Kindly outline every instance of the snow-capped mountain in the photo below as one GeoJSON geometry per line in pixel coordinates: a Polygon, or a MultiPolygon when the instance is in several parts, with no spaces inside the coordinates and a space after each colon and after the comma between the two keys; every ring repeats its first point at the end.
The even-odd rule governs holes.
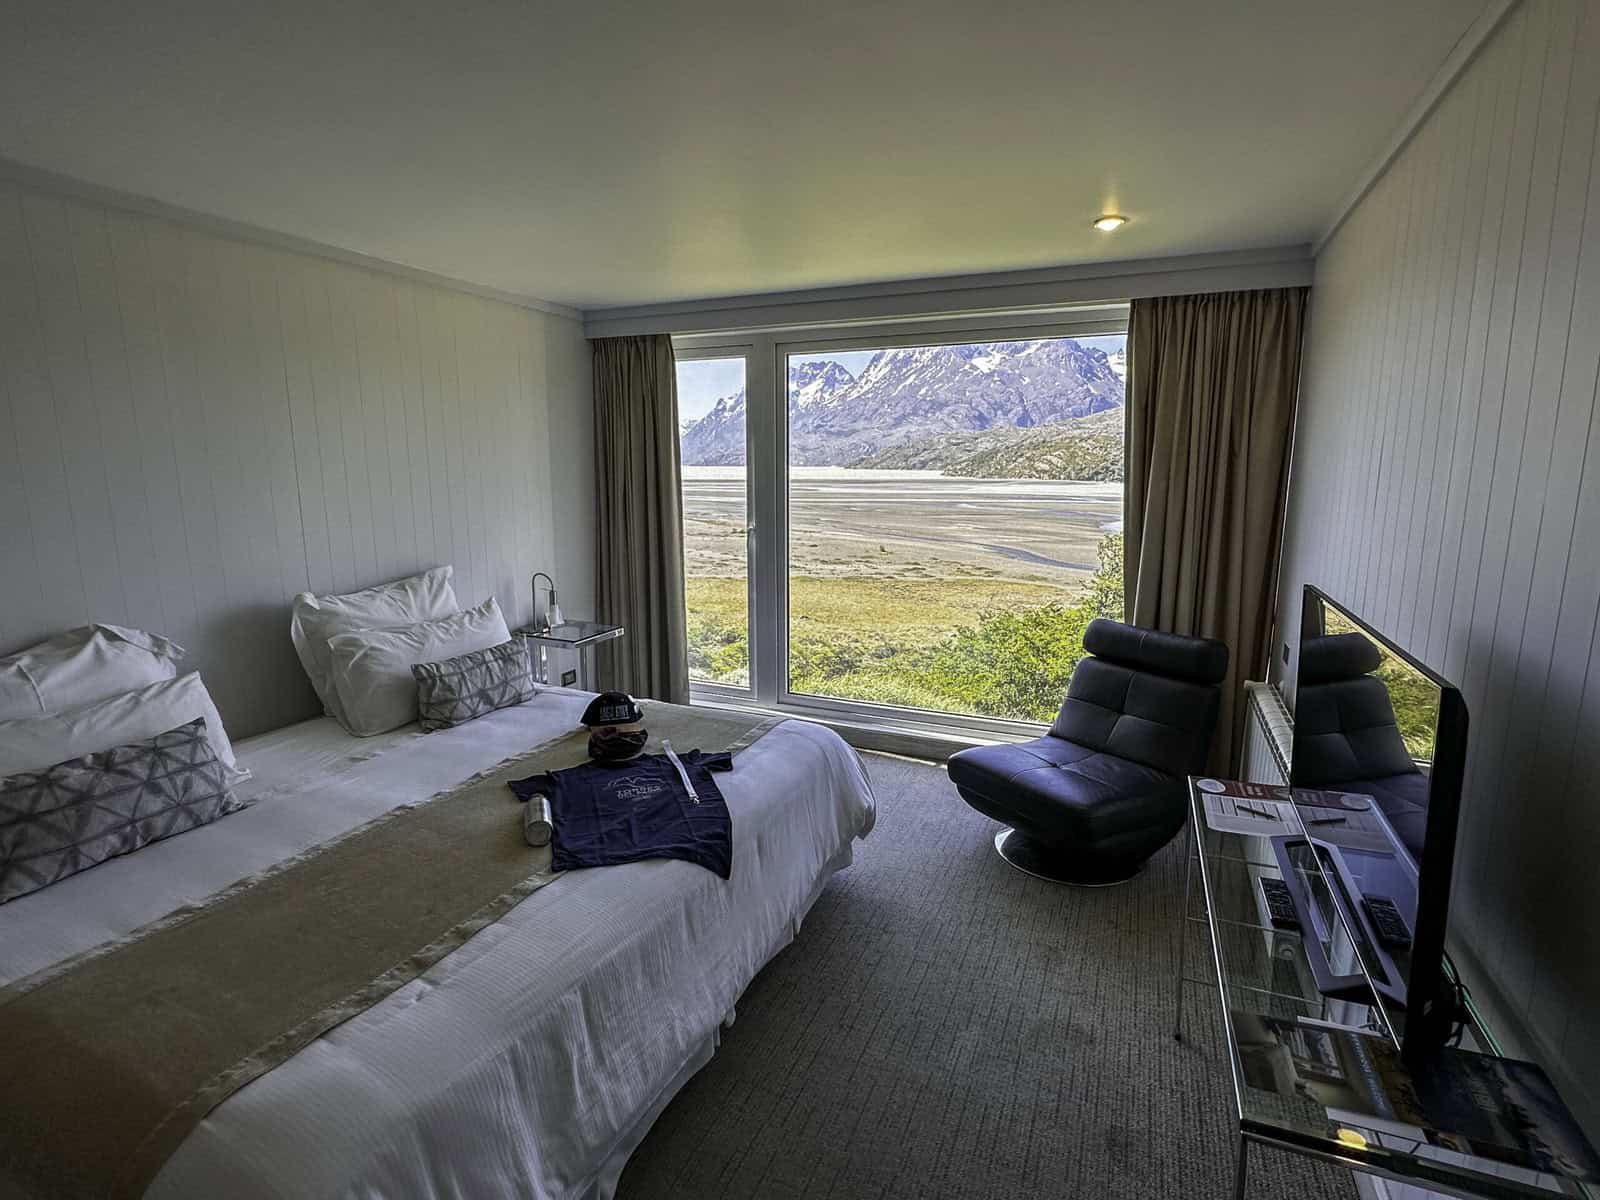
{"type": "MultiPolygon", "coordinates": [[[[689,465],[743,465],[745,452],[745,389],[741,390],[721,399],[699,420],[686,423],[681,435],[682,463],[689,465]]],[[[828,405],[836,395],[857,382],[850,371],[836,361],[805,362],[790,368],[788,394],[792,422],[800,410],[828,405]]]]}
{"type": "Polygon", "coordinates": [[[802,363],[789,369],[789,396],[791,408],[805,408],[835,400],[840,393],[856,382],[855,377],[839,363],[829,360],[802,363]]]}
{"type": "Polygon", "coordinates": [[[704,416],[685,425],[680,436],[681,460],[684,465],[742,465],[745,460],[745,417],[746,392],[742,388],[732,395],[720,398],[704,416]]]}
{"type": "MultiPolygon", "coordinates": [[[[1047,425],[1119,406],[1123,401],[1123,382],[1104,352],[1060,339],[890,349],[878,352],[857,378],[835,361],[809,362],[790,369],[789,460],[796,465],[848,465],[900,444],[950,432],[1047,425]]],[[[720,400],[703,418],[687,426],[682,437],[683,463],[691,465],[732,465],[744,462],[744,395],[743,391],[720,400]]]]}

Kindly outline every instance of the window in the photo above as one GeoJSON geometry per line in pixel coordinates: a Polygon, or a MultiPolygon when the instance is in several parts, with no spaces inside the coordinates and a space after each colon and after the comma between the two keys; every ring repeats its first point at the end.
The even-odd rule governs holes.
{"type": "Polygon", "coordinates": [[[746,427],[746,360],[741,355],[693,359],[680,354],[677,370],[685,555],[685,590],[691,680],[747,690],[750,686],[748,609],[746,427]]]}
{"type": "Polygon", "coordinates": [[[1081,650],[1084,627],[1096,615],[1121,617],[1123,335],[789,353],[788,358],[789,690],[794,693],[943,712],[1037,721],[1052,719],[1081,650]]]}
{"type": "Polygon", "coordinates": [[[823,715],[848,710],[852,719],[998,728],[1053,718],[1091,618],[1122,615],[1121,534],[1125,320],[1119,315],[1000,332],[968,322],[963,336],[935,324],[895,338],[881,334],[754,335],[732,350],[708,337],[681,340],[678,349],[691,674],[699,691],[740,689],[766,705],[823,715]]]}

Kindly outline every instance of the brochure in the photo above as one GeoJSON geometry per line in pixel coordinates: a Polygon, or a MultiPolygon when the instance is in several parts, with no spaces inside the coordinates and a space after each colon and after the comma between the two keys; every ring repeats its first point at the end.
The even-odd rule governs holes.
{"type": "Polygon", "coordinates": [[[1268,837],[1287,835],[1300,831],[1295,823],[1289,789],[1283,786],[1240,781],[1205,778],[1195,781],[1195,788],[1202,793],[1207,825],[1215,831],[1268,837]]]}

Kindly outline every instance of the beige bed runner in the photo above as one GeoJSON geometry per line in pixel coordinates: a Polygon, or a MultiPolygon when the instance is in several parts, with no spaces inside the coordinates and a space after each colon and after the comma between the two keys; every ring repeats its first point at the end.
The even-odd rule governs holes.
{"type": "MultiPolygon", "coordinates": [[[[0,1178],[38,1197],[138,1197],[195,1125],[234,1091],[280,1064],[332,1027],[360,1013],[420,974],[551,879],[549,849],[531,849],[522,840],[521,810],[505,781],[585,762],[587,731],[576,729],[428,801],[404,807],[189,909],[181,910],[121,941],[0,991],[0,1178]]],[[[653,753],[664,736],[682,747],[736,750],[751,744],[778,722],[734,713],[647,702],[643,703],[653,753]]]]}

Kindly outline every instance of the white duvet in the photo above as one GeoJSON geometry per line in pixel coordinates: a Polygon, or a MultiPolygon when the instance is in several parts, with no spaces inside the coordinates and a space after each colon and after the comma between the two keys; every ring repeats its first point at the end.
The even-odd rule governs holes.
{"type": "MultiPolygon", "coordinates": [[[[738,755],[735,769],[717,780],[733,814],[733,875],[728,883],[692,863],[661,860],[569,873],[532,896],[426,973],[233,1095],[196,1128],[146,1193],[155,1198],[357,1197],[436,1198],[606,1196],[624,1161],[669,1097],[706,1060],[740,993],[766,961],[789,941],[830,874],[850,862],[852,840],[869,832],[875,816],[869,784],[854,751],[821,726],[790,720],[738,755]]],[[[549,689],[530,702],[451,730],[353,739],[326,717],[237,744],[239,758],[255,775],[240,791],[260,798],[252,808],[0,907],[0,985],[131,930],[359,824],[397,804],[425,798],[577,724],[589,694],[549,689]]]]}

